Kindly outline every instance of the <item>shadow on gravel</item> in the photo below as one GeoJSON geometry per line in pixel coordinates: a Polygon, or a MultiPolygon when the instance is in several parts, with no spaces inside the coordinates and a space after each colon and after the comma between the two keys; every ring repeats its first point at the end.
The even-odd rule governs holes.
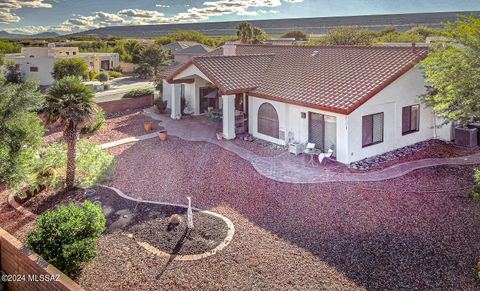
{"type": "Polygon", "coordinates": [[[234,223],[244,220],[248,220],[266,231],[265,235],[273,234],[310,252],[358,284],[370,290],[389,289],[440,289],[478,289],[480,285],[475,276],[476,261],[480,255],[480,208],[468,199],[458,199],[453,197],[467,196],[466,191],[441,192],[451,186],[467,188],[473,181],[470,177],[472,168],[439,167],[420,170],[390,181],[367,183],[288,184],[270,180],[257,173],[250,164],[237,156],[214,145],[200,142],[189,142],[170,137],[165,143],[154,139],[135,144],[118,153],[117,176],[111,185],[134,197],[165,202],[185,203],[185,195],[192,196],[194,206],[206,209],[224,205],[236,211],[240,216],[230,217],[234,223]],[[441,191],[420,194],[415,192],[416,187],[441,191]]]}

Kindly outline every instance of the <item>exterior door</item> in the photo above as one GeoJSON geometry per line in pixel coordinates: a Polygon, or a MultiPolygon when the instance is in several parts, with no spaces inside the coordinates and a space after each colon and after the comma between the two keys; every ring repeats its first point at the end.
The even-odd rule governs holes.
{"type": "Polygon", "coordinates": [[[321,114],[310,112],[309,113],[309,142],[315,144],[315,147],[323,151],[324,150],[325,140],[325,116],[321,114]]]}
{"type": "Polygon", "coordinates": [[[258,125],[257,132],[278,139],[279,137],[279,121],[278,114],[274,106],[268,103],[264,103],[259,107],[258,114],[258,125]]]}

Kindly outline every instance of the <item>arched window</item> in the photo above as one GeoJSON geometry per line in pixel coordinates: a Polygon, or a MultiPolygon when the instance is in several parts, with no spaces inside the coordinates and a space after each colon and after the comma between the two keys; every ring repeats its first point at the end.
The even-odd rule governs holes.
{"type": "Polygon", "coordinates": [[[268,103],[264,103],[259,107],[258,114],[258,132],[262,134],[267,135],[274,138],[279,138],[279,121],[277,112],[273,105],[268,103]]]}

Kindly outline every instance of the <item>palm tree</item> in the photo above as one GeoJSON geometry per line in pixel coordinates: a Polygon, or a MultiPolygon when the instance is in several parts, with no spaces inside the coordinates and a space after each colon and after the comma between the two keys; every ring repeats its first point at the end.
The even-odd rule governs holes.
{"type": "Polygon", "coordinates": [[[140,56],[142,48],[141,44],[138,41],[134,40],[128,40],[128,41],[124,43],[124,48],[126,52],[131,58],[131,62],[137,64],[140,62],[140,56]]]}
{"type": "Polygon", "coordinates": [[[253,37],[253,25],[252,27],[251,23],[245,22],[241,22],[237,28],[237,35],[241,43],[250,43],[253,37]]]}
{"type": "Polygon", "coordinates": [[[45,116],[47,124],[60,123],[64,129],[64,137],[67,143],[67,158],[66,187],[68,191],[74,188],[75,180],[76,152],[76,146],[78,133],[82,125],[88,124],[94,120],[95,114],[98,108],[94,101],[94,91],[90,88],[82,83],[78,78],[70,76],[62,79],[47,90],[45,116]]]}

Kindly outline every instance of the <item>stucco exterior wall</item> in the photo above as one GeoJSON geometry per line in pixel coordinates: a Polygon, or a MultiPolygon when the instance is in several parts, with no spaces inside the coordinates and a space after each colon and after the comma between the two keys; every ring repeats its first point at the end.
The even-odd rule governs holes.
{"type": "Polygon", "coordinates": [[[425,93],[425,85],[421,70],[418,68],[413,68],[354,111],[348,117],[348,151],[349,155],[348,162],[353,162],[368,157],[384,153],[399,148],[429,139],[436,138],[444,140],[450,140],[450,131],[448,126],[438,129],[434,126],[440,123],[434,115],[431,109],[422,104],[419,98],[420,95],[425,93]],[[362,148],[362,117],[371,114],[380,113],[384,112],[384,137],[383,142],[362,148]],[[420,118],[419,131],[404,135],[402,135],[402,107],[420,104],[420,118]]]}

